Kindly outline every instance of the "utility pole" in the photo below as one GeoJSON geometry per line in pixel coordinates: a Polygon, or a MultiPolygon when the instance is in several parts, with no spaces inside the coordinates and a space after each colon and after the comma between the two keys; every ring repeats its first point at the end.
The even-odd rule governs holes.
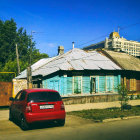
{"type": "Polygon", "coordinates": [[[30,89],[32,88],[32,75],[31,66],[30,66],[28,67],[27,68],[27,88],[30,89]]]}
{"type": "Polygon", "coordinates": [[[36,33],[33,31],[31,31],[31,36],[30,49],[30,56],[29,60],[30,58],[29,63],[29,67],[27,67],[27,88],[30,89],[32,88],[32,70],[31,66],[32,60],[32,33],[36,33]]]}
{"type": "Polygon", "coordinates": [[[20,72],[20,70],[19,59],[18,48],[16,43],[16,50],[17,62],[18,72],[18,76],[20,72]]]}

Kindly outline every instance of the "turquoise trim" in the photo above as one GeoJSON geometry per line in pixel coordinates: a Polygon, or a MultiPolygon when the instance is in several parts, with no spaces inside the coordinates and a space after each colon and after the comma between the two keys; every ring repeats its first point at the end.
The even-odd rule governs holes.
{"type": "MultiPolygon", "coordinates": [[[[91,88],[92,79],[91,81],[90,76],[86,76],[80,77],[78,76],[74,77],[74,81],[73,82],[73,77],[68,77],[60,76],[62,77],[56,76],[49,79],[46,79],[42,81],[43,87],[44,88],[57,90],[60,94],[61,95],[66,95],[73,94],[73,88],[76,88],[75,89],[75,94],[77,90],[77,93],[81,94],[90,94],[92,86],[91,88]],[[81,83],[82,81],[82,85],[81,83]],[[74,87],[73,86],[74,84],[74,87]]],[[[95,79],[95,89],[96,93],[113,92],[118,92],[117,89],[118,86],[121,82],[121,75],[117,75],[119,76],[98,76],[94,77],[95,79]]]]}
{"type": "Polygon", "coordinates": [[[96,76],[95,79],[96,83],[95,87],[96,85],[96,92],[97,94],[99,90],[98,87],[98,78],[100,77],[96,76]]]}
{"type": "Polygon", "coordinates": [[[102,93],[106,91],[106,76],[99,76],[99,92],[102,93]]]}
{"type": "Polygon", "coordinates": [[[82,93],[85,94],[89,94],[90,92],[90,76],[83,76],[82,79],[82,93]]]}

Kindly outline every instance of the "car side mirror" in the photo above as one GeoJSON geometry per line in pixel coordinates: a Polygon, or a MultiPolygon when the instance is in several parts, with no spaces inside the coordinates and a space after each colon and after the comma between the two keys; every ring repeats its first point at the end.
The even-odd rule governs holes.
{"type": "Polygon", "coordinates": [[[12,97],[9,98],[10,101],[14,101],[14,98],[12,97]]]}

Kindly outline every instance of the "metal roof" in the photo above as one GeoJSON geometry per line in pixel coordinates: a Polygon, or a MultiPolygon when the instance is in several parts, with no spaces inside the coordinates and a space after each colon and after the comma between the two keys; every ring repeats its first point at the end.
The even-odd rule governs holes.
{"type": "MultiPolygon", "coordinates": [[[[52,58],[45,58],[41,59],[35,63],[31,66],[32,72],[36,70],[42,66],[46,64],[50,61],[56,58],[54,57],[52,58]]],[[[27,76],[27,70],[22,71],[19,75],[20,76],[14,77],[19,79],[22,78],[26,78],[27,76]]]]}
{"type": "MultiPolygon", "coordinates": [[[[62,55],[57,56],[52,58],[42,59],[37,62],[33,65],[32,66],[32,76],[43,75],[41,76],[46,76],[53,73],[58,71],[61,70],[98,70],[102,70],[100,69],[107,70],[120,70],[122,69],[118,66],[108,58],[107,57],[102,55],[96,51],[89,51],[89,52],[79,49],[75,48],[62,55]]],[[[22,72],[20,76],[16,77],[17,78],[22,78],[26,77],[26,70],[22,72]]]]}

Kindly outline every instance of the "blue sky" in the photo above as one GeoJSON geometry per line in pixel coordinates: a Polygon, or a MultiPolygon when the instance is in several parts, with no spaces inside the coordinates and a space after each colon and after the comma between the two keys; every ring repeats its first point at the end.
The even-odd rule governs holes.
{"type": "Polygon", "coordinates": [[[72,49],[72,42],[75,41],[75,47],[80,48],[100,41],[106,39],[104,38],[109,36],[107,35],[115,29],[117,31],[118,26],[126,28],[120,30],[120,35],[129,40],[133,40],[140,41],[140,0],[119,0],[115,1],[111,0],[0,0],[0,19],[5,21],[11,18],[13,18],[17,24],[17,28],[23,27],[27,30],[28,34],[31,34],[31,31],[35,31],[37,33],[33,33],[33,37],[36,44],[36,48],[40,50],[40,52],[49,54],[49,56],[53,56],[57,55],[57,49],[59,45],[64,46],[66,52],[72,49]],[[95,41],[88,42],[93,39],[95,41]],[[131,26],[136,23],[139,23],[133,26],[131,26]]]}

